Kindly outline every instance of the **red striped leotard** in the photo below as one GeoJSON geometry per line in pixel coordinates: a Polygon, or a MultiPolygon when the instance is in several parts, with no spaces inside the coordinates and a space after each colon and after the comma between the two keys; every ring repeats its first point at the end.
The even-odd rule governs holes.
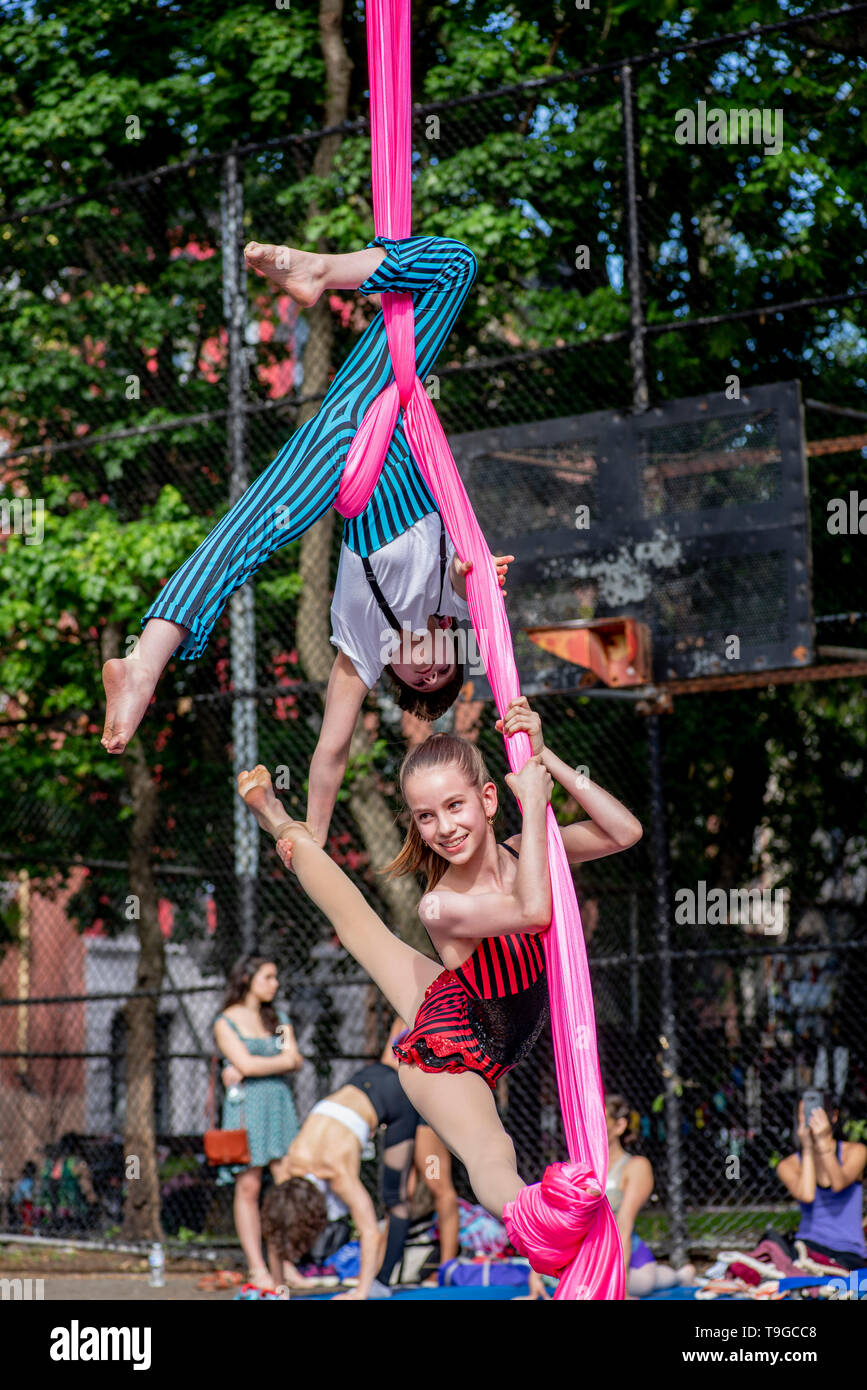
{"type": "MultiPolygon", "coordinates": [[[[460,1072],[468,1070],[480,1073],[493,1089],[499,1077],[516,1065],[532,1048],[548,1016],[548,998],[544,954],[539,934],[515,933],[484,938],[466,962],[455,970],[444,970],[428,988],[411,1029],[392,1045],[397,1058],[429,1072],[460,1072]]],[[[516,851],[507,845],[503,847],[517,857],[516,851]]]]}

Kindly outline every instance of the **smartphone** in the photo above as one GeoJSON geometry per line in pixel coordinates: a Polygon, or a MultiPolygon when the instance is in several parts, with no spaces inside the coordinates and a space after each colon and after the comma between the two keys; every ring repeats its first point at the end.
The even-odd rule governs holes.
{"type": "Polygon", "coordinates": [[[823,1108],[823,1101],[821,1093],[818,1090],[812,1089],[804,1091],[802,1099],[804,1112],[804,1122],[805,1126],[809,1125],[811,1114],[815,1111],[823,1108]]]}

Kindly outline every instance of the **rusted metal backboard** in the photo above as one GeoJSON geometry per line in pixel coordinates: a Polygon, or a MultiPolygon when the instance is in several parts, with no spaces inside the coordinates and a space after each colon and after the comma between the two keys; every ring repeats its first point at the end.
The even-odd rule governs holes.
{"type": "MultiPolygon", "coordinates": [[[[647,624],[651,633],[653,679],[660,681],[809,665],[814,660],[806,454],[799,382],[757,387],[730,401],[724,393],[675,401],[638,414],[603,412],[451,437],[451,446],[491,550],[517,556],[509,574],[507,607],[524,692],[578,688],[582,670],[531,642],[525,630],[581,619],[629,616],[647,624]]],[[[474,694],[489,695],[487,683],[475,673],[474,694]]]]}

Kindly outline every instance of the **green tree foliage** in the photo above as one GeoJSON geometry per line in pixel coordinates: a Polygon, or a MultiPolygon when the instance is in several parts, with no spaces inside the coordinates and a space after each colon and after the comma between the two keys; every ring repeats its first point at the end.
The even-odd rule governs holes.
{"type": "MultiPolygon", "coordinates": [[[[219,161],[181,167],[187,157],[319,128],[324,95],[317,3],[297,0],[287,9],[199,2],[146,7],[110,0],[92,6],[34,0],[8,5],[0,38],[0,172],[8,221],[0,223],[2,426],[17,446],[70,445],[84,434],[115,436],[93,447],[15,459],[15,488],[46,503],[49,518],[41,547],[10,540],[4,556],[0,627],[6,694],[27,696],[24,713],[67,728],[59,747],[34,724],[7,727],[1,750],[14,803],[63,807],[77,796],[110,790],[115,814],[70,825],[70,846],[95,854],[116,847],[123,778],[98,745],[100,637],[109,622],[128,637],[160,585],[224,510],[227,489],[224,416],[137,434],[144,427],[225,408],[219,161]],[[165,165],[159,182],[135,179],[165,165]]],[[[447,359],[590,340],[628,328],[620,90],[616,72],[580,77],[462,109],[459,98],[714,34],[724,21],[707,8],[669,4],[464,4],[414,4],[413,96],[417,104],[441,103],[438,134],[418,122],[414,230],[461,237],[477,250],[481,273],[447,359]],[[576,246],[589,247],[589,268],[576,266],[576,246]]],[[[838,292],[863,284],[863,18],[854,15],[805,32],[777,34],[635,68],[646,312],[650,324],[838,292]],[[677,111],[699,103],[782,108],[786,143],[775,157],[749,146],[683,147],[673,139],[677,111]]],[[[851,852],[865,825],[858,784],[861,747],[851,687],[829,686],[679,702],[668,732],[669,821],[677,860],[698,870],[712,849],[736,882],[753,868],[753,830],[770,816],[777,855],[807,897],[820,889],[826,851],[803,851],[817,827],[851,852]],[[785,791],[785,811],[765,800],[771,774],[785,791]]],[[[653,399],[721,389],[730,370],[749,382],[801,376],[806,394],[863,405],[865,342],[853,304],[648,337],[653,399]]],[[[314,180],[310,142],[258,151],[244,159],[245,234],[290,241],[295,227],[329,235],[334,251],[362,243],[373,233],[366,136],[344,139],[327,189],[314,180]],[[322,225],[310,225],[306,210],[316,201],[322,225]]],[[[565,362],[528,367],[523,402],[512,374],[481,394],[474,374],[452,377],[440,407],[449,429],[630,404],[630,374],[625,340],[565,362]]],[[[225,776],[226,745],[168,707],[149,714],[139,736],[176,797],[196,781],[184,811],[196,843],[218,856],[210,799],[225,776]]],[[[283,605],[280,630],[261,631],[261,679],[273,678],[276,657],[290,648],[296,591],[291,547],[262,578],[283,605]]],[[[816,576],[819,612],[851,606],[852,543],[829,550],[818,496],[813,531],[827,563],[816,576]]],[[[250,389],[264,405],[285,334],[272,297],[250,283],[260,331],[250,389]]],[[[350,118],[368,114],[362,6],[346,7],[340,28],[352,60],[350,118]]],[[[291,429],[291,416],[272,410],[250,419],[253,472],[268,462],[291,429]]],[[[210,654],[193,669],[174,663],[175,696],[210,689],[220,678],[210,654]]],[[[723,16],[728,31],[785,17],[777,5],[739,0],[723,16]]],[[[857,454],[822,463],[825,485],[844,491],[857,472],[857,454]]],[[[296,762],[306,765],[316,728],[299,720],[296,762]]],[[[225,660],[225,618],[212,639],[215,661],[225,660]]],[[[341,325],[337,344],[348,351],[355,330],[341,325]]]]}

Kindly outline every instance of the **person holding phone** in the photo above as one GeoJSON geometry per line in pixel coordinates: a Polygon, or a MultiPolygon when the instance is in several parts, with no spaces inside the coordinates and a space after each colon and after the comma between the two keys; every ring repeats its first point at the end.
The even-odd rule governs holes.
{"type": "Polygon", "coordinates": [[[867,1247],[864,1236],[862,1179],[867,1161],[867,1145],[841,1140],[839,1124],[839,1112],[830,1093],[808,1090],[798,1102],[796,1128],[801,1151],[782,1159],[777,1168],[778,1176],[801,1207],[801,1222],[794,1240],[803,1240],[808,1248],[832,1259],[844,1269],[867,1267],[867,1247]]]}

